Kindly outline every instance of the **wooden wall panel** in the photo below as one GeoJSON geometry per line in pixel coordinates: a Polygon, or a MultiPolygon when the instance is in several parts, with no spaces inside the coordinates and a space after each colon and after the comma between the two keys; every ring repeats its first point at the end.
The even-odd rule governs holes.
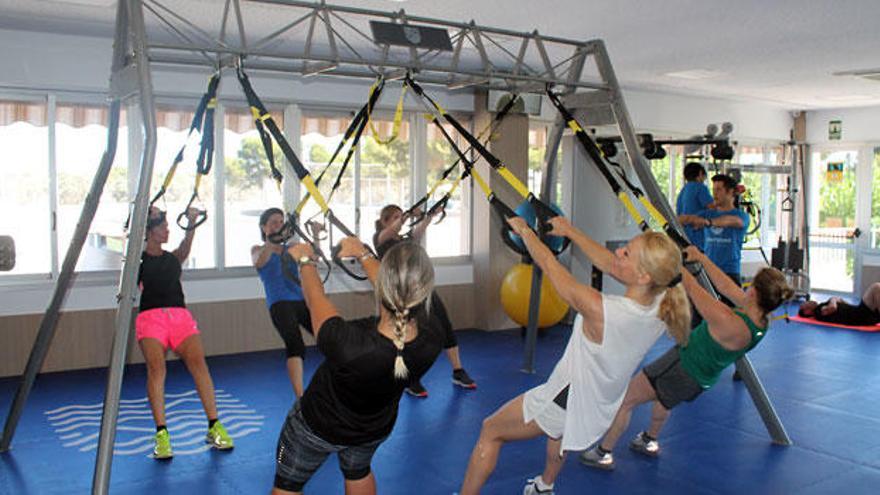
{"type": "MultiPolygon", "coordinates": [[[[263,299],[244,300],[191,304],[189,307],[196,319],[203,336],[204,347],[208,355],[231,354],[283,348],[283,344],[272,325],[263,299]]],[[[108,366],[113,339],[115,311],[110,310],[62,312],[56,333],[42,371],[47,372],[108,366]]],[[[0,317],[0,376],[19,376],[24,370],[42,315],[27,315],[0,317]]],[[[447,306],[456,329],[473,328],[475,311],[472,285],[440,286],[439,291],[447,306]]],[[[331,294],[331,298],[346,318],[362,317],[375,313],[373,292],[331,294]]],[[[137,347],[133,328],[130,334],[127,363],[141,363],[143,359],[137,347]]],[[[304,332],[306,345],[314,345],[314,339],[304,332]]]]}

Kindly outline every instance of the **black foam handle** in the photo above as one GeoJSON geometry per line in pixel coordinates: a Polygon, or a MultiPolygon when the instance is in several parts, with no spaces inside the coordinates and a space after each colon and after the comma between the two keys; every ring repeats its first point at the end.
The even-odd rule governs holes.
{"type": "Polygon", "coordinates": [[[190,231],[194,230],[203,224],[207,220],[208,216],[206,210],[199,210],[199,214],[195,222],[184,225],[183,220],[187,218],[186,215],[186,210],[178,215],[176,222],[179,227],[185,231],[190,231]]]}

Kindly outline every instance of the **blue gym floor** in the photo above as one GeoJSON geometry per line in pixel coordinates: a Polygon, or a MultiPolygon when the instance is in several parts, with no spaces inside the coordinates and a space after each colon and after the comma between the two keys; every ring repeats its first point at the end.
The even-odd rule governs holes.
{"type": "MultiPolygon", "coordinates": [[[[661,438],[662,456],[654,461],[629,452],[623,440],[616,453],[617,470],[609,473],[587,469],[570,456],[556,486],[558,494],[603,493],[689,493],[750,494],[877,493],[880,483],[880,382],[879,335],[777,322],[761,346],[749,355],[795,445],[789,447],[773,446],[743,384],[732,382],[730,369],[714,389],[675,411],[661,438]]],[[[188,374],[178,362],[169,364],[167,389],[174,460],[162,464],[149,457],[153,427],[144,398],[145,368],[140,364],[127,368],[123,392],[124,403],[111,479],[111,492],[130,494],[180,493],[267,494],[272,484],[275,441],[293,396],[280,351],[210,358],[209,364],[218,392],[221,417],[237,440],[234,452],[202,451],[205,420],[188,374]]],[[[536,375],[521,374],[522,342],[518,331],[492,333],[469,331],[458,332],[463,362],[480,387],[474,392],[452,387],[448,362],[442,355],[423,381],[431,394],[425,401],[403,396],[398,422],[390,439],[378,450],[373,466],[381,494],[450,494],[457,491],[483,418],[509,399],[543,381],[562,352],[571,330],[560,326],[539,338],[536,375]]],[[[0,454],[0,492],[11,494],[88,493],[94,466],[98,408],[104,391],[105,369],[40,375],[9,453],[0,454]]],[[[543,439],[506,445],[484,494],[520,494],[525,480],[542,470],[544,455],[543,439]]],[[[305,489],[310,494],[342,494],[342,479],[334,457],[322,467],[305,489]]],[[[0,381],[0,405],[4,418],[18,381],[6,378],[0,381]]],[[[644,407],[636,413],[626,440],[647,422],[648,409],[644,407]]],[[[307,379],[322,358],[310,347],[306,361],[307,379]]],[[[654,358],[671,344],[664,338],[646,358],[654,358]]]]}

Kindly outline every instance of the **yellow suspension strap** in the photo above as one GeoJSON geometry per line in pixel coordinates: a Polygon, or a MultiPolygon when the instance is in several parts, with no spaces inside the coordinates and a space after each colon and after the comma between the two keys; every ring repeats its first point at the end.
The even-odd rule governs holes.
{"type": "MultiPolygon", "coordinates": [[[[551,102],[557,109],[563,117],[568,127],[572,130],[585,151],[595,164],[615,194],[642,231],[647,231],[651,230],[647,222],[631,201],[628,195],[608,168],[609,161],[589,135],[577,121],[569,110],[563,105],[558,96],[548,86],[547,94],[551,102]]],[[[682,248],[689,246],[690,242],[680,234],[654,206],[638,187],[627,180],[626,176],[622,177],[633,194],[653,219],[661,226],[663,231],[682,248]]]]}
{"type": "MultiPolygon", "coordinates": [[[[334,215],[310,174],[295,153],[271,115],[259,99],[243,69],[240,66],[237,72],[238,78],[249,104],[257,118],[265,127],[273,139],[279,146],[287,161],[300,181],[332,226],[337,228],[346,236],[356,236],[350,229],[334,215]]],[[[288,214],[288,223],[297,234],[312,245],[316,253],[323,257],[319,245],[299,228],[295,216],[288,214]]],[[[339,246],[334,246],[331,255],[335,263],[351,276],[359,280],[366,280],[366,275],[352,272],[352,267],[348,267],[338,255],[339,246]]],[[[285,270],[285,274],[292,278],[293,274],[285,270]]]]}
{"type": "Polygon", "coordinates": [[[398,137],[403,117],[403,110],[405,97],[407,90],[407,86],[403,85],[399,99],[396,108],[393,122],[392,131],[389,137],[385,139],[380,138],[379,134],[375,127],[373,122],[369,120],[369,125],[375,141],[379,144],[384,145],[389,145],[398,137]]]}
{"type": "MultiPolygon", "coordinates": [[[[329,203],[335,190],[338,186],[357,147],[366,125],[370,121],[372,112],[382,92],[385,82],[384,77],[380,76],[370,88],[368,100],[361,108],[350,123],[343,136],[342,140],[314,183],[319,186],[322,179],[346,144],[351,139],[351,143],[334,186],[326,200],[329,203]]],[[[295,209],[296,215],[300,216],[310,196],[307,191],[295,209]]]]}
{"type": "Polygon", "coordinates": [[[183,160],[188,140],[197,129],[200,133],[201,137],[199,154],[196,161],[196,172],[193,192],[184,210],[177,218],[177,223],[183,230],[193,230],[202,224],[207,220],[207,213],[205,209],[200,209],[198,219],[191,225],[183,223],[187,211],[198,198],[198,192],[202,176],[209,173],[213,163],[214,141],[214,115],[217,103],[216,96],[220,80],[220,72],[218,71],[211,76],[206,91],[202,96],[194,114],[187,136],[164,179],[160,189],[150,202],[150,207],[165,195],[172,182],[178,167],[183,160]]]}
{"type": "MultiPolygon", "coordinates": [[[[520,180],[493,154],[472,134],[440,105],[428,95],[424,91],[408,74],[405,82],[411,86],[416,94],[429,103],[469,144],[505,181],[527,201],[531,204],[535,212],[538,223],[539,237],[545,240],[546,234],[550,229],[548,221],[559,214],[529,191],[528,187],[520,180]]],[[[442,126],[438,126],[451,146],[457,150],[457,146],[442,126]]],[[[559,255],[570,243],[564,241],[560,250],[554,252],[559,255]]],[[[459,149],[459,157],[463,155],[459,149]]]]}
{"type": "MultiPolygon", "coordinates": [[[[530,256],[524,245],[520,246],[516,244],[511,236],[511,230],[507,220],[518,215],[514,211],[499,198],[476,170],[473,163],[460,149],[435,115],[431,121],[437,126],[441,133],[458,156],[463,165],[464,169],[456,184],[465,177],[470,175],[484,193],[490,205],[499,217],[501,221],[501,237],[504,243],[514,251],[523,256],[530,256]]],[[[559,254],[567,248],[568,244],[564,241],[562,247],[555,253],[559,254]]],[[[537,234],[546,244],[545,235],[537,234]]]]}
{"type": "MultiPolygon", "coordinates": [[[[428,192],[428,193],[411,206],[404,214],[414,217],[413,225],[419,222],[427,215],[432,215],[438,211],[442,212],[435,224],[440,223],[446,216],[445,208],[448,202],[457,189],[461,182],[468,174],[467,170],[463,170],[459,176],[453,183],[450,189],[433,205],[425,211],[421,209],[434,194],[440,185],[444,183],[452,172],[462,162],[461,158],[457,158],[454,163],[442,172],[440,178],[428,192]]],[[[516,98],[511,98],[500,112],[496,114],[491,122],[481,131],[476,138],[483,142],[488,141],[516,102],[516,98]]],[[[432,122],[435,118],[432,113],[425,116],[432,122]]],[[[469,147],[464,154],[469,155],[474,148],[469,147]]]]}

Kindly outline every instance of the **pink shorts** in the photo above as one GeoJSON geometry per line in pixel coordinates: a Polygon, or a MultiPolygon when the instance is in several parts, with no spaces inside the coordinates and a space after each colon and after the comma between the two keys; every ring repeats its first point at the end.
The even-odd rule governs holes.
{"type": "Polygon", "coordinates": [[[150,309],[146,311],[140,312],[136,319],[135,325],[137,341],[147,338],[157,339],[166,349],[176,350],[181,343],[190,336],[199,334],[196,322],[187,308],[176,307],[150,309]]]}

